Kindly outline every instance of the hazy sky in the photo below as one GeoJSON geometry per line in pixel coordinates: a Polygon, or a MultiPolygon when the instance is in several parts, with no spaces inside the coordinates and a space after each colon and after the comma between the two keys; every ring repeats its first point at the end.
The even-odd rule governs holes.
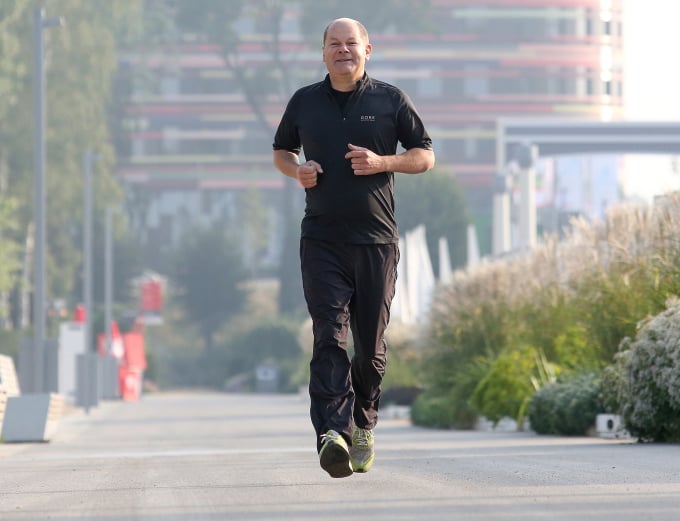
{"type": "MultiPolygon", "coordinates": [[[[624,92],[626,107],[626,120],[670,121],[680,121],[680,72],[675,55],[680,47],[680,0],[624,0],[625,64],[624,92]]],[[[655,194],[673,189],[680,189],[680,173],[672,172],[670,159],[666,157],[643,157],[637,156],[630,159],[626,167],[627,193],[635,193],[648,200],[655,194]]]]}
{"type": "Polygon", "coordinates": [[[625,78],[627,113],[629,119],[680,120],[680,72],[675,55],[680,47],[680,0],[625,0],[625,38],[626,68],[625,78]]]}

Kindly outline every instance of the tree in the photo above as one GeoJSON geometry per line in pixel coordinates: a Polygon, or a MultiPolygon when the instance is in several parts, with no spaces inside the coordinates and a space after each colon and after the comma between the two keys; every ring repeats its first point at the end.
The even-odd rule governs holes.
{"type": "Polygon", "coordinates": [[[19,248],[13,238],[17,233],[17,222],[14,214],[14,210],[16,206],[15,202],[3,196],[2,190],[0,188],[0,325],[7,316],[9,297],[9,293],[13,289],[15,274],[18,270],[20,266],[19,255],[19,248]]]}
{"type": "MultiPolygon", "coordinates": [[[[143,264],[143,249],[137,238],[130,231],[115,226],[115,219],[114,219],[112,248],[113,252],[113,278],[114,284],[112,298],[114,302],[129,305],[134,304],[136,290],[133,281],[148,267],[143,264]]],[[[105,297],[105,268],[106,264],[105,251],[105,234],[104,223],[95,223],[93,234],[93,301],[104,303],[105,297]]],[[[74,291],[80,296],[83,291],[82,271],[80,265],[73,275],[75,282],[74,291]]]]}
{"type": "Polygon", "coordinates": [[[246,272],[238,246],[233,239],[226,237],[222,231],[216,227],[211,229],[198,229],[186,235],[176,253],[176,266],[171,278],[176,288],[177,299],[189,322],[198,326],[206,351],[212,351],[214,336],[217,331],[229,317],[241,310],[245,302],[245,294],[240,285],[246,278],[246,272]]]}
{"type": "Polygon", "coordinates": [[[248,264],[249,264],[252,278],[255,278],[259,259],[266,251],[268,239],[268,235],[269,215],[261,191],[254,186],[250,186],[241,193],[240,201],[244,239],[247,245],[248,264]]]}
{"type": "Polygon", "coordinates": [[[12,2],[0,2],[0,121],[4,121],[9,108],[17,102],[17,97],[21,87],[21,79],[26,73],[26,64],[20,60],[20,40],[19,35],[13,28],[24,12],[28,4],[28,0],[16,0],[12,2]]]}
{"type": "MultiPolygon", "coordinates": [[[[94,198],[95,215],[101,220],[104,207],[120,200],[121,194],[111,175],[114,158],[108,126],[112,77],[117,67],[116,46],[119,39],[129,37],[141,4],[140,0],[125,2],[110,2],[106,0],[62,0],[48,3],[48,16],[64,16],[66,26],[44,31],[46,90],[46,124],[47,264],[48,299],[55,296],[78,299],[75,277],[82,255],[82,201],[83,154],[86,149],[95,150],[100,157],[95,169],[94,198]]],[[[14,240],[20,249],[31,242],[29,236],[33,214],[33,46],[33,8],[45,3],[36,0],[2,2],[0,9],[0,120],[12,123],[0,125],[0,163],[6,170],[6,186],[8,194],[18,202],[17,216],[20,233],[14,240]]]]}
{"type": "Polygon", "coordinates": [[[440,237],[445,237],[449,244],[452,266],[464,266],[467,255],[467,219],[463,192],[454,178],[435,170],[422,175],[396,175],[395,182],[396,214],[401,233],[406,232],[422,224],[426,226],[428,249],[436,272],[438,266],[438,242],[440,237]]]}

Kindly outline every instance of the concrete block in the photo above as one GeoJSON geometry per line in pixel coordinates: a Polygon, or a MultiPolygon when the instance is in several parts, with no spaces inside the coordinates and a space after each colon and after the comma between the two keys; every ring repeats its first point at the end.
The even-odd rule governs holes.
{"type": "Polygon", "coordinates": [[[598,414],[596,417],[596,430],[599,436],[603,438],[631,438],[630,434],[626,430],[620,415],[612,414],[598,414]]]}
{"type": "Polygon", "coordinates": [[[2,438],[5,443],[22,442],[42,442],[49,441],[55,432],[62,414],[64,401],[63,396],[53,393],[33,394],[9,397],[7,401],[4,420],[2,426],[2,438]]]}

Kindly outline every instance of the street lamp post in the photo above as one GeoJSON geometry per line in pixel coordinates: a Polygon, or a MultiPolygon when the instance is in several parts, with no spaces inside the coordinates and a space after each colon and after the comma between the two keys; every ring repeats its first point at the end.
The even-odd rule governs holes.
{"type": "Polygon", "coordinates": [[[92,168],[93,162],[100,158],[89,149],[84,152],[83,163],[84,183],[83,248],[83,301],[85,308],[85,332],[84,336],[86,353],[91,350],[92,336],[93,302],[92,291],[93,282],[92,278],[92,223],[93,219],[92,212],[92,168]]]}
{"type": "Polygon", "coordinates": [[[112,312],[113,290],[113,264],[114,259],[112,226],[113,216],[120,212],[120,208],[116,207],[106,207],[105,234],[105,320],[106,342],[106,348],[107,354],[111,354],[112,348],[112,312]]]}
{"type": "Polygon", "coordinates": [[[44,347],[46,332],[46,283],[45,279],[46,265],[45,259],[46,239],[46,211],[45,174],[45,129],[44,125],[45,113],[44,101],[45,93],[43,28],[63,25],[63,17],[45,18],[45,10],[37,7],[34,11],[34,137],[34,210],[35,232],[34,287],[33,320],[34,331],[33,354],[33,392],[41,392],[45,386],[44,377],[44,347]]]}

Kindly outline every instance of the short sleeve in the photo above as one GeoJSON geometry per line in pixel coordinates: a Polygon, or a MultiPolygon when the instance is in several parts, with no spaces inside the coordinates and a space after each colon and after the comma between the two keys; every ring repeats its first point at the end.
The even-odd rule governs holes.
{"type": "Polygon", "coordinates": [[[397,127],[398,139],[404,149],[420,148],[432,150],[432,141],[427,131],[421,118],[411,100],[405,93],[401,92],[397,113],[397,127]]]}
{"type": "Polygon", "coordinates": [[[296,108],[298,96],[294,95],[290,100],[282,117],[275,134],[273,145],[273,150],[287,150],[299,154],[301,150],[301,142],[296,122],[296,116],[297,112],[296,108]]]}

